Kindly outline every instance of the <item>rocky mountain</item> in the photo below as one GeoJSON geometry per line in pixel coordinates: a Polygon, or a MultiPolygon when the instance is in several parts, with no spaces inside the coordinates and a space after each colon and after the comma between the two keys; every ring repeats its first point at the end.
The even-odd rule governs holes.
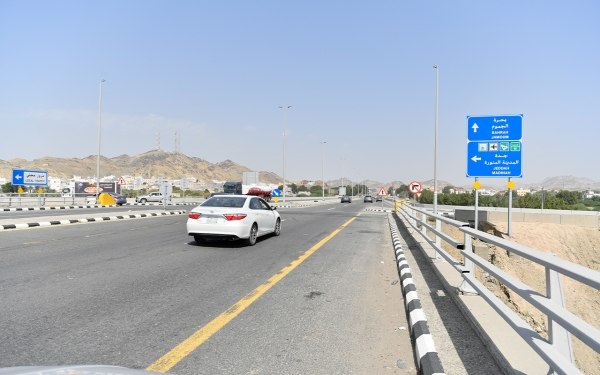
{"type": "MultiPolygon", "coordinates": [[[[101,176],[113,175],[118,176],[124,175],[150,177],[162,177],[168,179],[176,179],[184,177],[193,177],[207,181],[216,180],[242,180],[242,173],[252,170],[230,160],[226,160],[215,164],[196,157],[189,157],[180,153],[167,152],[160,150],[153,150],[136,156],[123,155],[112,158],[100,157],[101,176]]],[[[72,178],[74,174],[85,178],[89,176],[95,176],[97,159],[96,155],[91,155],[85,158],[64,158],[46,157],[29,161],[22,159],[14,159],[7,161],[0,160],[0,177],[11,177],[11,168],[18,168],[48,170],[50,177],[72,178]]],[[[259,171],[259,177],[262,183],[280,183],[282,178],[271,172],[259,171]]]]}
{"type": "Polygon", "coordinates": [[[525,184],[530,188],[536,188],[541,189],[542,187],[545,189],[553,189],[580,190],[584,190],[590,188],[593,190],[596,189],[596,190],[600,189],[600,182],[594,181],[590,179],[581,177],[569,176],[559,176],[555,177],[547,178],[540,183],[530,184],[525,184]]]}

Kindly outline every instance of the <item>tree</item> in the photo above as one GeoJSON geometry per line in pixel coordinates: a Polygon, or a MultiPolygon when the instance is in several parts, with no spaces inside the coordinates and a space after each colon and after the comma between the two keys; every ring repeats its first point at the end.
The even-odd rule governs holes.
{"type": "Polygon", "coordinates": [[[432,204],[433,202],[433,191],[429,190],[424,190],[420,193],[422,194],[420,198],[419,199],[420,203],[428,204],[432,204]]]}
{"type": "Polygon", "coordinates": [[[448,185],[446,186],[442,189],[442,193],[445,194],[451,194],[451,190],[453,189],[453,186],[448,185]]]}
{"type": "Polygon", "coordinates": [[[1,187],[3,193],[13,193],[18,188],[15,186],[13,186],[11,182],[4,183],[1,187]]]}
{"type": "Polygon", "coordinates": [[[298,192],[306,192],[310,190],[304,185],[300,185],[297,189],[298,192]]]}
{"type": "Polygon", "coordinates": [[[322,186],[320,185],[313,185],[312,187],[311,185],[310,191],[312,196],[318,196],[323,194],[322,186]]]}
{"type": "Polygon", "coordinates": [[[294,183],[290,184],[289,187],[290,187],[293,194],[297,194],[298,192],[298,186],[294,183]]]}

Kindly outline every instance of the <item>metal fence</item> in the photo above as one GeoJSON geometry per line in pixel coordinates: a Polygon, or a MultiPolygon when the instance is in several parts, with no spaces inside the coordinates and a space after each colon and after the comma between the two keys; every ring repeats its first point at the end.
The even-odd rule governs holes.
{"type": "Polygon", "coordinates": [[[85,194],[78,194],[64,198],[61,193],[44,193],[40,194],[34,193],[25,193],[21,194],[15,193],[5,193],[0,195],[0,207],[22,207],[39,206],[68,205],[81,205],[94,204],[96,201],[96,197],[85,194]]]}
{"type": "Polygon", "coordinates": [[[561,275],[564,275],[596,289],[600,289],[600,273],[580,265],[559,258],[552,254],[539,251],[469,227],[468,223],[457,221],[411,205],[397,204],[396,212],[403,217],[415,231],[419,232],[425,241],[436,250],[436,257],[444,259],[460,273],[464,280],[458,290],[467,293],[479,294],[540,356],[555,374],[583,374],[574,364],[571,333],[598,353],[600,353],[600,330],[567,310],[563,290],[561,275]],[[546,278],[546,295],[541,294],[529,286],[495,266],[472,251],[472,237],[481,240],[527,259],[544,267],[546,278]],[[475,264],[491,275],[547,316],[548,320],[548,340],[546,340],[475,278],[474,268],[475,264]],[[463,233],[464,238],[462,243],[442,232],[442,222],[457,228],[463,233]],[[444,250],[441,245],[442,240],[461,251],[465,261],[463,265],[444,250]],[[435,234],[435,241],[429,238],[427,230],[435,234]],[[428,219],[436,221],[434,227],[428,223],[428,219]]]}

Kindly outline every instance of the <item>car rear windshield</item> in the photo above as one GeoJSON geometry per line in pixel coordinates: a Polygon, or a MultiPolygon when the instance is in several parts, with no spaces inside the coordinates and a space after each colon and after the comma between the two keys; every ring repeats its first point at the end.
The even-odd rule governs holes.
{"type": "Polygon", "coordinates": [[[245,202],[247,198],[243,197],[235,197],[219,196],[215,196],[210,198],[200,206],[223,207],[230,207],[239,208],[243,207],[245,202]]]}

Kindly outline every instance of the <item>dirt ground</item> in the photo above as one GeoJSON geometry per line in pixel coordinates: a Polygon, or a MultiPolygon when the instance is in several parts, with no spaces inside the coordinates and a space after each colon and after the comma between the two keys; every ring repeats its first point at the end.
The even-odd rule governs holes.
{"type": "MultiPolygon", "coordinates": [[[[513,241],[540,251],[555,254],[561,258],[600,272],[600,231],[597,229],[555,224],[512,222],[513,241]]],[[[546,295],[545,272],[543,267],[521,257],[510,257],[505,250],[489,245],[488,260],[493,264],[541,293],[546,295]]],[[[548,324],[546,316],[494,278],[484,273],[481,269],[476,268],[476,277],[491,291],[517,313],[533,328],[546,338],[548,333],[548,324]]],[[[600,328],[600,292],[563,275],[562,281],[568,310],[597,328],[600,328]]],[[[577,367],[586,374],[600,375],[600,355],[573,336],[574,354],[577,367]]],[[[507,239],[507,223],[483,223],[479,228],[507,239]]],[[[464,234],[456,228],[443,224],[443,231],[462,243],[464,234]]],[[[463,261],[460,251],[451,247],[443,242],[443,248],[459,261],[463,261]]]]}

